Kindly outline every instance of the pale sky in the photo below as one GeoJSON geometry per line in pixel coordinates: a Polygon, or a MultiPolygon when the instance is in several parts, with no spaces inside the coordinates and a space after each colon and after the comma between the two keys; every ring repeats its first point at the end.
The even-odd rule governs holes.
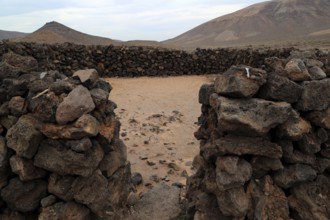
{"type": "Polygon", "coordinates": [[[178,35],[214,18],[233,12],[248,6],[266,0],[40,0],[0,0],[0,30],[18,31],[30,33],[36,30],[42,26],[47,22],[56,21],[74,29],[85,33],[121,40],[155,40],[160,41],[175,37],[178,35]]]}

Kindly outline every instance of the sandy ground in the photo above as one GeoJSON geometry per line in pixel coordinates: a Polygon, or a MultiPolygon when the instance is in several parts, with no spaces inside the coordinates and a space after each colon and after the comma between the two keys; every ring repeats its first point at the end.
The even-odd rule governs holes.
{"type": "Polygon", "coordinates": [[[127,146],[128,158],[132,166],[132,172],[138,172],[142,174],[143,178],[143,183],[138,189],[139,192],[144,192],[158,184],[165,183],[169,185],[176,183],[186,184],[186,176],[191,175],[193,171],[191,167],[194,156],[198,154],[199,150],[199,143],[195,138],[193,134],[198,128],[197,119],[201,111],[201,106],[198,102],[198,92],[201,85],[212,81],[215,76],[181,76],[177,77],[164,77],[150,78],[146,77],[136,78],[111,78],[107,79],[113,87],[109,98],[119,106],[115,111],[122,124],[121,129],[121,137],[127,146]]]}

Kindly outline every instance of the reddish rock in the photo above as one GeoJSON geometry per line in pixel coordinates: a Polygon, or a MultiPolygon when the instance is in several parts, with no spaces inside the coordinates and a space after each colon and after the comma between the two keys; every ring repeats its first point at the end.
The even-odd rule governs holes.
{"type": "Polygon", "coordinates": [[[306,117],[307,119],[308,120],[315,125],[323,128],[328,129],[330,130],[330,105],[328,108],[323,111],[314,111],[310,113],[308,113],[306,117]]]}
{"type": "Polygon", "coordinates": [[[277,131],[277,137],[281,139],[298,140],[300,140],[303,136],[304,135],[310,132],[312,128],[309,122],[302,118],[295,111],[295,114],[282,124],[278,126],[277,131]]]}

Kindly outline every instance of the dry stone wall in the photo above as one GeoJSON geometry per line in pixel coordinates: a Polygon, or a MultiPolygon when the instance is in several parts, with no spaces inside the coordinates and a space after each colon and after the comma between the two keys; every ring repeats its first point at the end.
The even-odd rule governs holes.
{"type": "Polygon", "coordinates": [[[202,105],[202,114],[199,120],[201,126],[195,134],[196,138],[200,140],[200,155],[194,159],[198,169],[197,173],[188,179],[187,194],[189,205],[188,213],[189,219],[209,220],[216,219],[275,219],[295,219],[299,220],[312,219],[330,219],[330,76],[323,71],[328,64],[315,59],[303,58],[306,54],[294,54],[287,60],[274,57],[266,59],[267,71],[246,66],[233,66],[226,72],[217,76],[214,84],[201,86],[199,97],[199,101],[202,105]]]}
{"type": "MultiPolygon", "coordinates": [[[[287,58],[294,48],[280,49],[199,49],[192,52],[188,52],[180,50],[173,50],[157,48],[139,47],[90,46],[70,44],[52,45],[46,45],[30,43],[16,43],[4,41],[0,45],[0,56],[10,51],[25,56],[33,56],[38,62],[40,71],[51,70],[57,70],[70,76],[76,71],[82,69],[96,69],[101,76],[107,76],[111,77],[160,76],[202,74],[209,74],[223,72],[233,65],[242,64],[257,67],[261,67],[264,63],[264,58],[275,56],[281,58],[287,58]]],[[[316,49],[316,56],[323,60],[325,58],[325,54],[316,49]]]]}
{"type": "Polygon", "coordinates": [[[130,187],[130,165],[127,159],[126,147],[119,137],[120,124],[113,112],[117,105],[109,100],[109,94],[112,88],[107,82],[99,78],[97,71],[93,69],[77,71],[69,78],[57,71],[35,72],[38,68],[36,59],[29,57],[24,57],[11,53],[3,55],[0,65],[7,68],[1,75],[0,90],[0,219],[37,219],[41,220],[58,219],[119,219],[125,207],[130,187]]]}

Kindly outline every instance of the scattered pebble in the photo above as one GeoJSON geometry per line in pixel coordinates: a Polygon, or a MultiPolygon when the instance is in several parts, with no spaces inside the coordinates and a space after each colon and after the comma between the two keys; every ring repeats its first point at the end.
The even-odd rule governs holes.
{"type": "Polygon", "coordinates": [[[159,160],[159,163],[162,164],[166,164],[166,160],[159,160]]]}
{"type": "Polygon", "coordinates": [[[185,185],[179,182],[175,182],[171,185],[174,186],[175,186],[179,188],[185,187],[183,186],[185,185]]]}
{"type": "Polygon", "coordinates": [[[150,180],[155,181],[153,182],[159,183],[160,179],[156,174],[151,176],[150,175],[150,180]]]}
{"type": "Polygon", "coordinates": [[[148,158],[148,156],[144,155],[142,156],[140,156],[139,159],[143,160],[147,160],[148,158]]]}
{"type": "Polygon", "coordinates": [[[136,186],[141,184],[143,182],[143,178],[141,174],[137,172],[136,172],[132,174],[131,180],[133,184],[134,185],[136,186]]]}
{"type": "Polygon", "coordinates": [[[177,166],[178,165],[174,163],[170,163],[169,162],[168,167],[174,169],[175,171],[179,171],[181,169],[177,166]]]}
{"type": "Polygon", "coordinates": [[[186,161],[185,164],[187,166],[192,166],[192,161],[186,161]]]}
{"type": "Polygon", "coordinates": [[[157,163],[152,162],[154,161],[149,161],[148,159],[147,163],[149,166],[153,166],[157,163]]]}
{"type": "Polygon", "coordinates": [[[186,170],[182,171],[183,172],[179,175],[182,177],[188,178],[189,176],[186,170]]]}
{"type": "Polygon", "coordinates": [[[148,145],[146,144],[149,144],[149,142],[150,141],[146,140],[145,139],[144,144],[148,145]]]}

